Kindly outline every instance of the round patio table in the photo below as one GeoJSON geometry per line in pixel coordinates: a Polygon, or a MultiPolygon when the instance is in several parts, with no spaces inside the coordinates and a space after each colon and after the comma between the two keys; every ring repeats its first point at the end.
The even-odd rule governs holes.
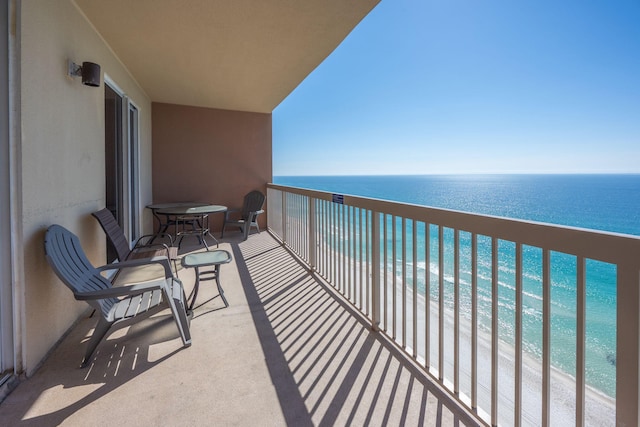
{"type": "Polygon", "coordinates": [[[168,231],[169,227],[176,225],[175,219],[170,215],[158,214],[158,210],[179,207],[191,207],[209,205],[209,202],[202,202],[189,201],[185,202],[173,202],[155,203],[145,206],[152,211],[152,215],[158,220],[158,226],[155,233],[154,240],[158,236],[165,234],[169,234],[168,231]],[[160,217],[164,217],[164,219],[160,217]]]}
{"type": "Polygon", "coordinates": [[[227,207],[222,205],[201,205],[195,206],[184,205],[180,206],[175,206],[159,209],[155,212],[160,215],[174,216],[176,225],[176,237],[179,248],[185,236],[196,236],[201,244],[209,251],[209,247],[206,242],[206,235],[210,236],[216,243],[216,248],[219,244],[218,240],[210,233],[209,222],[209,215],[215,213],[227,212],[227,207]]]}

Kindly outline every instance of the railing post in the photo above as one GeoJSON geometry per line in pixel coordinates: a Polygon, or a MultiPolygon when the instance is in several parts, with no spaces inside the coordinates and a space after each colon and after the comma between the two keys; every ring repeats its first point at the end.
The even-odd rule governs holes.
{"type": "Polygon", "coordinates": [[[287,211],[286,207],[287,205],[286,200],[287,196],[287,192],[282,191],[282,196],[281,200],[282,206],[281,210],[282,222],[282,241],[286,246],[287,240],[286,236],[287,234],[286,230],[287,218],[287,211]]]}
{"type": "Polygon", "coordinates": [[[372,211],[371,233],[372,269],[371,291],[372,305],[372,313],[371,317],[372,325],[372,330],[379,331],[379,327],[381,315],[380,298],[380,227],[380,214],[376,211],[372,211]]]}
{"type": "Polygon", "coordinates": [[[308,199],[309,200],[308,205],[308,239],[309,249],[308,247],[309,258],[308,263],[311,271],[316,271],[316,217],[315,202],[315,198],[309,196],[308,199]]]}
{"type": "Polygon", "coordinates": [[[640,413],[639,409],[640,393],[639,375],[640,371],[640,272],[637,266],[618,265],[617,276],[617,338],[616,373],[616,425],[628,427],[640,425],[640,413]]]}

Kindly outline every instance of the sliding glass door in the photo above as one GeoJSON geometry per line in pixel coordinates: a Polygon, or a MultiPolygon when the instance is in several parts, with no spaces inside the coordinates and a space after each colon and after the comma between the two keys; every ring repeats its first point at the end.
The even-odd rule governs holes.
{"type": "MultiPolygon", "coordinates": [[[[106,206],[112,213],[131,242],[140,236],[139,185],[138,109],[124,94],[115,84],[105,79],[105,194],[106,206]]],[[[115,251],[108,244],[107,251],[107,261],[112,263],[116,258],[115,251]]]]}
{"type": "MultiPolygon", "coordinates": [[[[105,193],[106,207],[113,215],[120,226],[124,228],[123,203],[124,205],[123,190],[123,105],[124,101],[122,95],[108,84],[105,82],[105,193]]],[[[113,262],[117,257],[114,248],[107,242],[107,262],[113,262]]]]}

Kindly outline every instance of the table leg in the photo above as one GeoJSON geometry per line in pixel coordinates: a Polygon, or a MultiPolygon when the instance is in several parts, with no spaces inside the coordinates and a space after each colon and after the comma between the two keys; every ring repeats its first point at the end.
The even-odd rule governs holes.
{"type": "Polygon", "coordinates": [[[226,307],[230,306],[229,305],[224,295],[224,291],[221,286],[219,278],[220,276],[220,264],[215,265],[215,278],[217,285],[219,293],[226,307]]]}
{"type": "Polygon", "coordinates": [[[200,276],[199,267],[196,266],[194,267],[195,271],[195,277],[196,275],[194,287],[192,291],[193,298],[192,299],[189,305],[188,311],[192,313],[198,293],[200,281],[200,276]]]}
{"type": "Polygon", "coordinates": [[[217,240],[212,235],[210,232],[209,219],[209,215],[205,216],[207,217],[203,217],[203,223],[202,232],[203,230],[202,236],[202,240],[207,251],[209,251],[209,247],[207,243],[206,242],[206,236],[208,235],[212,237],[216,243],[216,247],[220,246],[219,245],[217,240]]]}

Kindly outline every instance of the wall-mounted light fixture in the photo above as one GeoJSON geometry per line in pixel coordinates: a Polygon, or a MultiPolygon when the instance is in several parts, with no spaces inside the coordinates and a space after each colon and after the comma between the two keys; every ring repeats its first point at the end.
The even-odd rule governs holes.
{"type": "Polygon", "coordinates": [[[100,65],[90,62],[83,62],[81,66],[69,60],[68,71],[68,75],[72,77],[81,77],[84,85],[95,87],[100,87],[100,65]]]}

